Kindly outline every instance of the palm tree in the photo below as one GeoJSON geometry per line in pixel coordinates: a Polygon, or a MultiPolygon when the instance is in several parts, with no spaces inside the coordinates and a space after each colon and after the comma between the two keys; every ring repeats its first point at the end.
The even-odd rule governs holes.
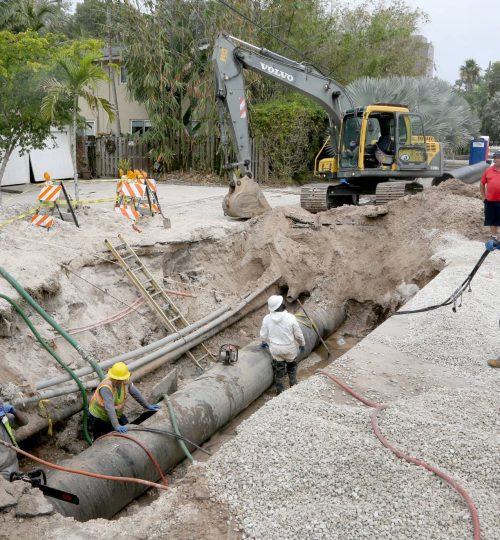
{"type": "Polygon", "coordinates": [[[463,96],[454,91],[451,85],[445,81],[437,79],[402,77],[391,77],[379,79],[367,77],[355,80],[347,86],[347,90],[356,107],[378,102],[401,103],[408,105],[411,111],[418,112],[422,115],[426,134],[434,136],[438,140],[445,143],[451,150],[456,150],[465,146],[469,143],[471,137],[479,127],[479,120],[463,96]]]}
{"type": "Polygon", "coordinates": [[[42,117],[49,119],[54,122],[60,122],[68,119],[68,115],[71,115],[71,135],[72,155],[74,171],[75,193],[75,199],[79,203],[79,191],[76,152],[76,136],[79,114],[79,98],[83,98],[91,109],[96,109],[100,106],[107,114],[111,121],[114,116],[114,110],[109,101],[96,95],[96,87],[98,82],[108,80],[108,75],[100,65],[96,63],[94,55],[65,57],[57,61],[59,72],[57,76],[45,81],[43,87],[47,93],[42,101],[41,112],[42,117]]]}
{"type": "Polygon", "coordinates": [[[16,32],[28,31],[29,30],[39,32],[46,27],[59,11],[59,5],[57,0],[0,0],[0,26],[7,27],[16,32]]]}
{"type": "Polygon", "coordinates": [[[472,90],[473,86],[479,83],[481,69],[474,59],[467,59],[463,65],[459,69],[460,77],[460,81],[465,87],[466,92],[470,92],[472,90]]]}

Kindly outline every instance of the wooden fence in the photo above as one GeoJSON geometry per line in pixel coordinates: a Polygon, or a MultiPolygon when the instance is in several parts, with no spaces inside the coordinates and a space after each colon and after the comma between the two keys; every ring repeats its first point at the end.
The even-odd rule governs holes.
{"type": "MultiPolygon", "coordinates": [[[[120,137],[106,136],[94,138],[84,138],[80,143],[81,154],[79,158],[81,173],[83,177],[90,174],[92,169],[94,175],[101,177],[117,177],[119,170],[119,161],[124,160],[129,160],[132,169],[143,169],[153,174],[153,163],[149,155],[149,148],[147,144],[125,136],[120,137]]],[[[193,142],[191,148],[184,160],[186,169],[222,174],[223,170],[222,154],[218,138],[215,133],[208,136],[196,138],[193,142]]],[[[260,147],[251,139],[251,152],[252,170],[256,179],[263,182],[269,181],[269,161],[260,147]]],[[[233,162],[235,157],[231,156],[233,162]]]]}
{"type": "Polygon", "coordinates": [[[144,143],[129,139],[126,137],[102,137],[96,139],[95,151],[96,157],[96,169],[98,176],[105,177],[117,177],[119,173],[119,160],[129,160],[132,169],[139,169],[148,171],[152,171],[152,162],[148,154],[149,150],[148,146],[144,143]]]}

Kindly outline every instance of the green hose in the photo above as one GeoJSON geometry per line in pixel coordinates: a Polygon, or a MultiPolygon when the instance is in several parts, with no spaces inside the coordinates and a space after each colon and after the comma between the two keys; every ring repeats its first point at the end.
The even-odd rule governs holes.
{"type": "Polygon", "coordinates": [[[53,319],[48,315],[45,311],[24,289],[4,268],[0,266],[0,275],[9,282],[9,283],[52,327],[74,347],[83,359],[90,364],[101,380],[105,379],[105,373],[98,364],[89,352],[84,350],[72,336],[68,333],[53,319]]]}
{"type": "Polygon", "coordinates": [[[178,441],[179,445],[183,451],[189,461],[193,464],[195,460],[189,451],[183,439],[178,426],[176,415],[170,400],[166,394],[164,397],[167,403],[168,408],[172,425],[174,430],[178,437],[178,441]]]}
{"type": "Polygon", "coordinates": [[[88,410],[88,402],[86,392],[80,380],[74,372],[59,356],[48,344],[39,333],[29,318],[15,301],[0,292],[0,297],[8,302],[12,305],[28,326],[36,338],[41,344],[70,375],[79,387],[81,393],[83,404],[83,434],[86,441],[90,446],[92,444],[92,440],[88,432],[87,426],[88,410]]]}

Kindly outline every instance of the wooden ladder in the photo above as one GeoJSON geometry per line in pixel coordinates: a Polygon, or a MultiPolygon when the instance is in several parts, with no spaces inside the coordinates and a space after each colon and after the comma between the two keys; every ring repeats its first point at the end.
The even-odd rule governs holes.
{"type": "MultiPolygon", "coordinates": [[[[125,272],[130,281],[139,291],[149,306],[158,317],[169,332],[173,333],[177,332],[181,329],[187,327],[189,323],[169,296],[141,260],[134,250],[119,233],[118,237],[122,243],[114,247],[109,240],[105,240],[106,245],[125,272]]],[[[185,353],[190,359],[199,369],[204,370],[200,363],[205,358],[213,356],[202,342],[201,346],[205,353],[200,358],[196,358],[190,350],[185,353]]]]}

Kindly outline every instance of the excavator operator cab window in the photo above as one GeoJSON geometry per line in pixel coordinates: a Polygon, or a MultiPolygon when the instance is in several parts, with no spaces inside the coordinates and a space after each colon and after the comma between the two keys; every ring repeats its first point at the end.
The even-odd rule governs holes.
{"type": "Polygon", "coordinates": [[[427,161],[427,153],[425,139],[425,133],[422,119],[420,115],[409,113],[397,113],[397,139],[396,158],[397,164],[400,169],[404,169],[425,168],[427,161]]]}
{"type": "Polygon", "coordinates": [[[368,120],[364,152],[364,168],[378,168],[392,164],[395,147],[394,141],[395,137],[395,119],[393,113],[379,112],[370,113],[368,120]]]}
{"type": "Polygon", "coordinates": [[[358,164],[360,137],[362,119],[361,117],[353,116],[345,119],[343,126],[343,130],[341,142],[340,157],[340,168],[356,168],[358,164]]]}

